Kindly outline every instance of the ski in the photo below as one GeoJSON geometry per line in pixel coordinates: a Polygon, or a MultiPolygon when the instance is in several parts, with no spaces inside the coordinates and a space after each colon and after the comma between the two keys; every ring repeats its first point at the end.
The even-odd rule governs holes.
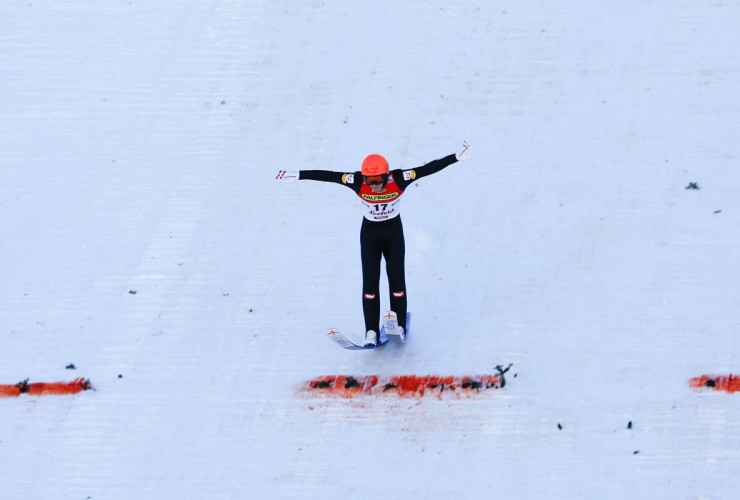
{"type": "Polygon", "coordinates": [[[402,342],[405,342],[409,331],[411,314],[407,311],[406,320],[406,326],[405,335],[401,338],[395,313],[391,312],[384,316],[380,334],[380,341],[377,345],[371,346],[366,346],[355,343],[348,339],[337,329],[331,329],[327,331],[327,336],[336,344],[344,349],[353,350],[369,350],[376,349],[388,343],[389,335],[395,335],[400,337],[402,342]]]}
{"type": "Polygon", "coordinates": [[[367,350],[376,349],[383,346],[388,342],[388,337],[381,328],[380,341],[378,344],[371,346],[366,346],[357,344],[348,339],[337,329],[331,329],[327,332],[327,336],[335,343],[344,349],[353,350],[367,350]]]}

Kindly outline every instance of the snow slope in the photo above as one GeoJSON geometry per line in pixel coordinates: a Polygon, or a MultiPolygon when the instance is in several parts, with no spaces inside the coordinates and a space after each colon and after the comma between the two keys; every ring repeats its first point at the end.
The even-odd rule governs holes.
{"type": "Polygon", "coordinates": [[[738,372],[738,230],[740,219],[738,156],[740,6],[724,2],[591,2],[577,6],[551,1],[495,2],[418,2],[70,1],[35,0],[0,4],[0,336],[3,345],[0,384],[89,378],[96,390],[71,396],[0,398],[0,484],[7,499],[210,498],[734,498],[740,483],[740,403],[736,395],[689,389],[688,378],[738,372]],[[354,170],[366,153],[381,152],[396,166],[413,167],[455,151],[464,137],[471,139],[474,158],[417,183],[404,201],[409,305],[414,317],[412,340],[374,352],[344,352],[322,337],[331,325],[358,339],[362,332],[357,203],[349,190],[316,182],[277,183],[273,173],[280,168],[354,170]],[[307,381],[324,375],[486,375],[513,362],[505,388],[457,398],[374,396],[334,398],[300,390],[307,381]]]}

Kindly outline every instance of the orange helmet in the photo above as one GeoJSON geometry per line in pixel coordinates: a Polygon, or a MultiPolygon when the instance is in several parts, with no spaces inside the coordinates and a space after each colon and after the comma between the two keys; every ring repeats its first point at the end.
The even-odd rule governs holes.
{"type": "Polygon", "coordinates": [[[388,174],[389,169],[389,165],[386,159],[382,156],[378,154],[371,154],[364,159],[362,163],[361,172],[362,176],[375,176],[388,174]]]}

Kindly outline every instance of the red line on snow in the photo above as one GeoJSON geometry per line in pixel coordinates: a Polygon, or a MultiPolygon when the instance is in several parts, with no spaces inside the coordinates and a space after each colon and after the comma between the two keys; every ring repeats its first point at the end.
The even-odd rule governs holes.
{"type": "Polygon", "coordinates": [[[729,374],[725,375],[704,375],[690,379],[689,382],[690,387],[697,389],[710,389],[716,391],[721,391],[731,393],[740,392],[740,375],[729,374]]]}
{"type": "Polygon", "coordinates": [[[37,383],[30,383],[26,380],[12,385],[0,385],[0,398],[9,397],[17,397],[22,394],[26,394],[34,396],[49,395],[69,395],[92,389],[92,385],[88,379],[79,378],[69,382],[37,383]]]}
{"type": "Polygon", "coordinates": [[[426,394],[431,394],[441,399],[444,394],[451,394],[458,397],[478,394],[489,389],[500,389],[506,384],[502,375],[489,375],[470,376],[441,376],[433,375],[421,376],[411,375],[389,376],[384,377],[375,375],[354,377],[350,375],[328,375],[315,378],[306,382],[301,390],[311,394],[350,398],[361,395],[384,396],[388,395],[408,398],[422,397],[426,394]]]}

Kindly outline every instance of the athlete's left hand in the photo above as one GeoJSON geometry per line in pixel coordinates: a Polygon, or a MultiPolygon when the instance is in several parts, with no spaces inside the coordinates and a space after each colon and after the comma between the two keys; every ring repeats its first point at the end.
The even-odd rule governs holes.
{"type": "Polygon", "coordinates": [[[470,158],[469,144],[468,140],[464,140],[463,142],[462,151],[456,154],[456,158],[458,161],[462,161],[466,160],[470,158]]]}

